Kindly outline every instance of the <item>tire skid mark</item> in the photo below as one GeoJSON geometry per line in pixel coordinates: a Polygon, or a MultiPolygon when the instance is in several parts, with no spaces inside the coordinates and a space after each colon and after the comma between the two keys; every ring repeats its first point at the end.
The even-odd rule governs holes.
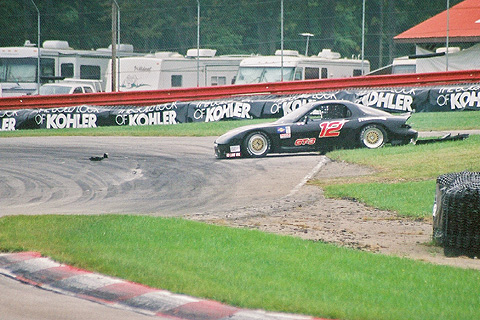
{"type": "Polygon", "coordinates": [[[230,209],[235,207],[267,202],[285,196],[313,164],[318,162],[318,157],[268,157],[261,159],[240,159],[221,161],[214,158],[212,138],[188,138],[170,137],[166,138],[102,137],[44,137],[40,138],[15,138],[4,140],[0,153],[4,166],[0,174],[8,184],[0,185],[0,206],[3,214],[19,214],[33,212],[37,214],[52,213],[133,213],[173,216],[180,216],[187,213],[230,209]],[[109,158],[96,162],[88,160],[90,156],[100,155],[105,152],[109,153],[109,158]]]}

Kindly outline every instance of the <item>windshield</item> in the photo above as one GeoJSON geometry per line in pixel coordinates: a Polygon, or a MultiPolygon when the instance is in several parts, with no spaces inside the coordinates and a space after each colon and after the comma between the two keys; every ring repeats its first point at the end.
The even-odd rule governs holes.
{"type": "Polygon", "coordinates": [[[48,85],[40,87],[40,95],[45,95],[62,94],[66,94],[70,93],[71,87],[67,86],[61,86],[48,85]]]}
{"type": "Polygon", "coordinates": [[[0,82],[35,82],[38,80],[36,78],[37,60],[36,58],[0,58],[0,82]]]}
{"type": "MultiPolygon", "coordinates": [[[[237,75],[235,84],[265,83],[266,82],[278,82],[282,81],[282,67],[240,67],[237,75]]],[[[294,67],[283,67],[283,81],[289,81],[293,80],[294,71],[294,67]]]]}
{"type": "Polygon", "coordinates": [[[309,104],[305,104],[286,115],[274,122],[277,123],[292,123],[297,121],[302,118],[302,117],[310,108],[309,104]]]}

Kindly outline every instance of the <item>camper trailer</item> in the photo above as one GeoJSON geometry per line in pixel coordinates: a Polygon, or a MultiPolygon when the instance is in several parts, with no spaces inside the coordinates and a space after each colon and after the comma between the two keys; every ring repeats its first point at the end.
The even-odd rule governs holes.
{"type": "Polygon", "coordinates": [[[246,58],[241,62],[236,79],[236,84],[242,84],[299,80],[339,78],[358,76],[368,73],[370,69],[370,65],[367,60],[351,59],[341,58],[340,54],[329,49],[324,49],[316,56],[306,56],[300,55],[296,50],[283,50],[283,56],[281,50],[277,50],[274,56],[259,56],[246,58]]]}
{"type": "Polygon", "coordinates": [[[391,74],[402,74],[425,73],[451,71],[466,70],[475,70],[480,68],[480,44],[477,44],[465,49],[457,47],[448,47],[448,59],[447,56],[447,51],[446,47],[439,47],[434,52],[417,46],[415,55],[395,58],[391,64],[371,72],[370,75],[391,74]]]}
{"type": "MultiPolygon", "coordinates": [[[[70,47],[68,41],[52,40],[44,41],[39,54],[38,47],[27,40],[23,47],[4,47],[0,48],[0,84],[2,96],[19,96],[33,93],[38,88],[37,75],[38,58],[40,53],[40,79],[42,84],[54,80],[66,78],[98,80],[102,81],[104,90],[106,80],[105,76],[108,63],[111,58],[111,47],[94,50],[75,50],[70,47]]],[[[133,46],[123,44],[118,46],[117,55],[122,56],[127,56],[134,55],[133,50],[133,46]]]]}
{"type": "MultiPolygon", "coordinates": [[[[161,89],[215,86],[232,84],[237,73],[239,64],[245,56],[237,55],[226,55],[216,56],[216,50],[210,49],[189,49],[186,56],[173,52],[160,52],[139,57],[129,57],[118,59],[118,91],[156,90],[161,89]]],[[[106,92],[112,91],[111,83],[107,83],[106,92]]],[[[107,77],[110,77],[111,65],[111,60],[107,73],[107,77]]]]}
{"type": "Polygon", "coordinates": [[[415,59],[411,59],[407,56],[403,57],[395,58],[391,66],[391,74],[405,74],[416,73],[417,60],[415,59]]]}

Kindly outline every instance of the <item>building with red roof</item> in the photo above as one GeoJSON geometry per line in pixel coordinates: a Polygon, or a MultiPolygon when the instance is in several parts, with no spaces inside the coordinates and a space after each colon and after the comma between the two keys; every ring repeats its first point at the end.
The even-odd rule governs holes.
{"type": "Polygon", "coordinates": [[[458,4],[409,29],[394,37],[394,41],[401,43],[445,43],[448,31],[449,42],[459,43],[464,42],[480,42],[480,0],[466,0],[458,4]]]}
{"type": "Polygon", "coordinates": [[[415,72],[419,73],[443,71],[463,70],[480,69],[480,0],[466,0],[405,31],[394,37],[394,41],[398,43],[412,43],[416,45],[416,52],[415,56],[396,58],[393,62],[393,73],[400,73],[404,71],[396,71],[395,68],[399,70],[409,70],[403,72],[415,72]],[[455,47],[451,46],[455,42],[455,47]],[[430,51],[436,48],[438,48],[434,51],[430,51]],[[446,48],[448,43],[448,51],[446,48]],[[466,48],[462,50],[460,47],[466,48]]]}

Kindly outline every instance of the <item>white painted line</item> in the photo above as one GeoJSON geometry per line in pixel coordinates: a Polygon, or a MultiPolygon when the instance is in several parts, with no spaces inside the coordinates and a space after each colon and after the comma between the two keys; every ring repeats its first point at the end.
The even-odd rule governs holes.
{"type": "Polygon", "coordinates": [[[318,173],[323,166],[329,162],[330,162],[330,159],[325,156],[322,156],[322,160],[305,176],[299,184],[292,189],[288,195],[283,198],[286,198],[295,195],[304,185],[318,173]]]}

